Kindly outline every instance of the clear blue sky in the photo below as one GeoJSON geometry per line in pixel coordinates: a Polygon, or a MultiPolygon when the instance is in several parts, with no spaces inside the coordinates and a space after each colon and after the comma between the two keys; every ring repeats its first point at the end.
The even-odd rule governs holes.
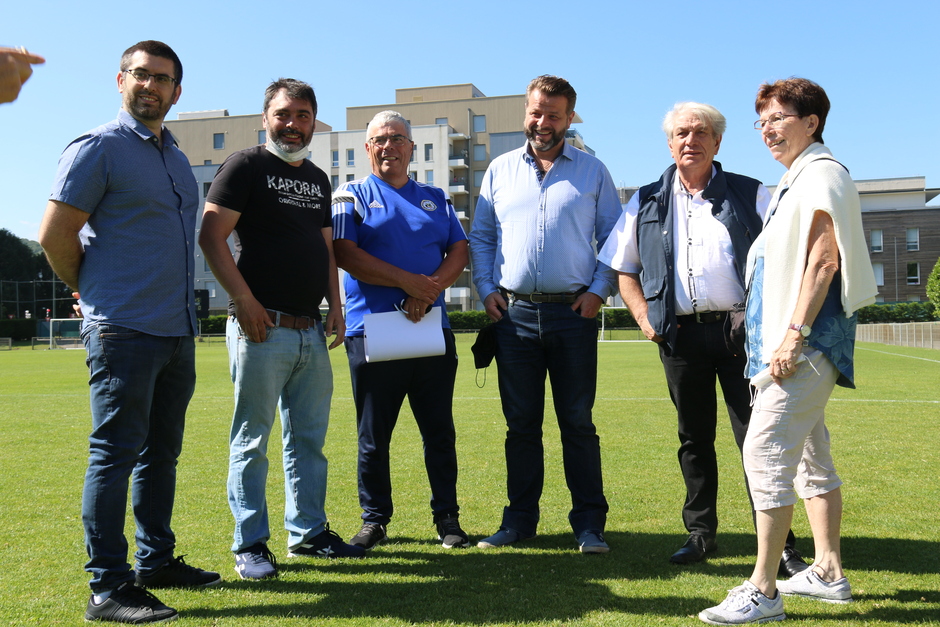
{"type": "Polygon", "coordinates": [[[663,114],[677,101],[696,100],[716,105],[729,121],[718,158],[726,168],[775,184],[783,173],[752,128],[754,95],[761,82],[796,75],[814,79],[827,90],[833,105],[823,137],[856,179],[926,176],[927,187],[940,187],[937,30],[940,2],[815,0],[687,2],[582,1],[578,2],[454,1],[256,3],[243,1],[88,2],[34,0],[6,3],[0,15],[0,45],[24,46],[46,57],[15,103],[0,106],[0,227],[34,240],[61,151],[72,138],[115,117],[121,101],[114,85],[120,52],[140,39],[159,39],[174,47],[185,68],[182,97],[167,118],[176,119],[176,112],[226,108],[233,115],[260,112],[262,92],[271,79],[286,75],[310,82],[318,92],[320,119],[337,129],[345,129],[345,107],[394,102],[395,88],[472,82],[488,96],[522,93],[529,79],[546,72],[566,77],[578,92],[579,131],[608,167],[617,185],[641,185],[657,179],[670,160],[660,125],[663,114]]]}

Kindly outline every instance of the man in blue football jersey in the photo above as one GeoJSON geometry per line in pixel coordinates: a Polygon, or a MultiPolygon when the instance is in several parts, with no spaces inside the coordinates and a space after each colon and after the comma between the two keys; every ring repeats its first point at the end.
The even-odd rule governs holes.
{"type": "Polygon", "coordinates": [[[419,322],[433,305],[444,309],[444,290],[456,281],[468,262],[468,240],[445,191],[413,181],[407,170],[414,147],[410,124],[396,111],[382,111],[368,124],[366,148],[372,168],[371,176],[343,184],[333,195],[334,248],[338,265],[348,273],[345,279],[347,326],[345,343],[350,366],[359,437],[358,478],[363,526],[349,543],[369,549],[385,540],[393,512],[389,462],[390,439],[406,394],[422,436],[426,468],[432,489],[431,507],[439,538],[445,548],[466,546],[470,541],[457,522],[459,510],[456,493],[457,467],[452,402],[458,357],[446,313],[442,312],[445,344],[444,355],[367,363],[364,338],[364,314],[401,310],[410,321],[419,322]]]}

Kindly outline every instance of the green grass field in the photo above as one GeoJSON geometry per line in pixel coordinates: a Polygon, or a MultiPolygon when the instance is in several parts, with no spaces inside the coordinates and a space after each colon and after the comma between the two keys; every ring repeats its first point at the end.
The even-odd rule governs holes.
{"type": "MultiPolygon", "coordinates": [[[[751,573],[756,546],[738,458],[728,425],[720,421],[719,454],[722,470],[718,556],[693,567],[673,567],[666,559],[686,539],[680,516],[684,493],[676,459],[675,419],[655,347],[647,343],[600,343],[600,375],[595,419],[602,442],[606,493],[611,506],[607,534],[612,553],[593,557],[577,554],[566,516],[570,503],[562,474],[558,433],[549,404],[545,432],[547,475],[539,537],[512,549],[445,551],[435,541],[419,435],[406,406],[392,443],[396,513],[389,530],[392,540],[361,560],[282,559],[279,580],[245,583],[235,576],[230,550],[232,523],[226,499],[227,441],[233,398],[224,343],[199,344],[197,389],[189,413],[174,520],[179,552],[192,564],[223,573],[224,585],[205,591],[165,590],[158,596],[180,611],[182,624],[206,626],[541,625],[695,625],[697,611],[716,603],[751,573]]],[[[831,626],[940,623],[940,454],[940,351],[863,344],[857,350],[858,391],[837,388],[827,409],[834,453],[844,485],[843,555],[857,602],[843,607],[790,598],[785,605],[790,623],[831,626]]],[[[88,593],[80,510],[90,420],[84,351],[0,351],[0,625],[80,625],[88,593]]],[[[503,442],[505,428],[499,407],[495,366],[488,369],[485,388],[477,388],[470,350],[471,334],[457,337],[461,360],[455,402],[462,525],[474,541],[497,530],[505,497],[503,442]]],[[[336,388],[327,446],[330,468],[327,509],[333,529],[347,539],[360,527],[355,474],[356,434],[345,355],[340,348],[332,353],[336,388]]],[[[286,553],[282,498],[283,478],[274,445],[268,493],[273,529],[271,547],[280,557],[286,553]]],[[[813,554],[805,514],[799,507],[793,525],[805,553],[813,554]]]]}

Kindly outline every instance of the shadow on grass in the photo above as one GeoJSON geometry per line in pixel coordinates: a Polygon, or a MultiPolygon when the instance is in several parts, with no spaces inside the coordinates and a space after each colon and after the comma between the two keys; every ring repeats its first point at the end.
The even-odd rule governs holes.
{"type": "MultiPolygon", "coordinates": [[[[444,550],[428,546],[424,539],[398,538],[373,550],[368,558],[358,560],[284,559],[280,565],[281,580],[225,583],[234,592],[268,592],[233,601],[231,609],[190,608],[185,615],[209,619],[229,616],[393,619],[410,623],[435,622],[468,624],[562,622],[575,621],[600,612],[676,618],[690,617],[723,599],[724,590],[688,588],[696,585],[694,575],[745,579],[749,574],[755,538],[744,534],[727,534],[719,538],[720,547],[715,559],[683,568],[668,563],[668,556],[683,543],[685,536],[614,532],[606,535],[613,552],[605,555],[580,555],[570,534],[541,536],[503,549],[444,550]]],[[[849,538],[845,540],[845,558],[852,568],[907,573],[936,573],[937,562],[926,558],[937,550],[937,544],[923,541],[849,538]],[[903,559],[905,555],[919,555],[916,563],[903,559]]],[[[938,604],[940,592],[903,590],[892,596],[860,598],[875,602],[874,607],[837,606],[824,616],[826,621],[855,620],[913,623],[937,620],[937,608],[909,607],[913,603],[938,604]],[[907,607],[881,608],[879,602],[904,603],[907,607]]],[[[792,617],[801,616],[797,605],[792,617]]]]}

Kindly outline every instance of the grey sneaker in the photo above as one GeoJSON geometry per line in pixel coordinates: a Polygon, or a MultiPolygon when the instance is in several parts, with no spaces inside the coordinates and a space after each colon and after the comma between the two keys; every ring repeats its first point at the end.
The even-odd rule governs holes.
{"type": "Polygon", "coordinates": [[[378,544],[384,543],[387,539],[387,533],[386,526],[376,523],[368,522],[364,522],[360,530],[349,542],[350,545],[361,547],[368,551],[378,544]]]}
{"type": "Polygon", "coordinates": [[[610,547],[605,541],[603,533],[599,531],[588,530],[583,532],[578,536],[577,541],[581,552],[587,554],[609,553],[610,547]]]}
{"type": "Polygon", "coordinates": [[[781,594],[791,596],[800,596],[831,603],[845,604],[853,601],[850,584],[845,577],[831,583],[825,582],[811,569],[807,569],[785,581],[777,581],[776,585],[781,594]]]}
{"type": "Polygon", "coordinates": [[[706,623],[714,625],[733,625],[755,623],[763,623],[783,620],[786,618],[783,608],[782,596],[778,593],[775,599],[769,599],[753,584],[749,581],[745,581],[742,585],[730,590],[725,600],[717,606],[704,610],[698,614],[698,618],[706,623]]]}
{"type": "Polygon", "coordinates": [[[176,610],[163,604],[155,595],[129,582],[125,582],[112,591],[111,595],[100,604],[95,605],[93,594],[89,600],[84,617],[86,621],[105,621],[136,624],[154,623],[174,621],[179,617],[176,610]]]}
{"type": "Polygon", "coordinates": [[[462,548],[470,545],[469,537],[460,527],[457,515],[445,515],[435,522],[438,534],[438,538],[442,543],[443,548],[462,548]]]}
{"type": "Polygon", "coordinates": [[[526,536],[515,530],[507,528],[501,528],[495,534],[479,541],[477,545],[480,548],[494,548],[504,546],[535,537],[534,534],[531,536],[526,536]]]}

